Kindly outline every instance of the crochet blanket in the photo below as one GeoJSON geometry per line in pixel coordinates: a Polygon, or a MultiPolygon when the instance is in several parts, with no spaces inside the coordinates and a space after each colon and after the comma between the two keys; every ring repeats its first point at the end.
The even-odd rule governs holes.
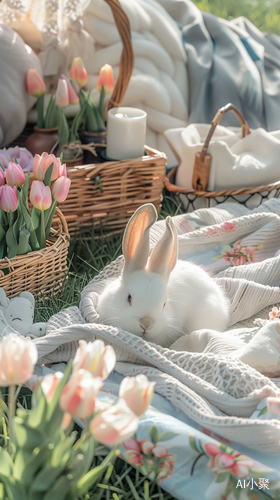
{"type": "MultiPolygon", "coordinates": [[[[188,352],[165,349],[117,328],[103,325],[95,310],[99,294],[108,280],[120,274],[124,263],[122,256],[108,266],[88,284],[81,295],[80,309],[70,308],[63,310],[48,321],[46,337],[33,340],[39,351],[39,363],[46,364],[67,361],[74,356],[79,339],[93,340],[98,337],[114,346],[117,356],[116,371],[124,375],[143,373],[156,382],[156,392],[163,395],[188,416],[200,424],[227,439],[241,442],[245,445],[269,452],[279,452],[280,430],[280,421],[249,418],[264,397],[280,395],[278,378],[269,378],[231,354],[240,348],[240,342],[248,345],[261,330],[252,324],[257,315],[268,319],[268,312],[274,304],[280,302],[279,276],[280,272],[280,258],[278,254],[280,237],[280,200],[272,199],[252,211],[241,205],[225,203],[218,208],[202,209],[193,213],[173,217],[179,236],[179,258],[187,258],[203,265],[214,274],[217,281],[225,290],[231,301],[230,330],[231,340],[236,338],[236,344],[228,355],[220,354],[213,346],[203,352],[188,352]]],[[[151,230],[152,247],[164,230],[162,222],[157,222],[151,230]]],[[[224,333],[225,343],[228,343],[228,334],[224,333]]]]}

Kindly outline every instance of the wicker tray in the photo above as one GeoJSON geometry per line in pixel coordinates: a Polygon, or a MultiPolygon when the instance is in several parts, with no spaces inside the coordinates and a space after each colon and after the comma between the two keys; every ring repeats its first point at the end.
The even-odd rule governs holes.
{"type": "Polygon", "coordinates": [[[35,295],[44,294],[55,294],[60,290],[67,274],[67,258],[69,243],[69,235],[66,220],[61,212],[57,207],[56,212],[56,218],[47,241],[47,247],[39,251],[35,251],[9,259],[7,257],[0,260],[0,286],[5,290],[7,297],[13,297],[26,290],[35,295]]]}
{"type": "Polygon", "coordinates": [[[153,203],[158,211],[160,211],[167,159],[165,154],[149,147],[144,146],[148,155],[139,158],[119,161],[114,161],[90,165],[78,166],[68,169],[68,175],[71,180],[71,186],[68,197],[64,203],[58,205],[65,215],[70,235],[78,232],[84,237],[91,236],[93,230],[95,235],[106,234],[116,234],[123,231],[132,213],[141,205],[148,202],[153,203]]]}

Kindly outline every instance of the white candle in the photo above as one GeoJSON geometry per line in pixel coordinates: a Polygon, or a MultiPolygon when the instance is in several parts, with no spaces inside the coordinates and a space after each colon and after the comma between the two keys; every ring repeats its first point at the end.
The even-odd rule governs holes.
{"type": "Polygon", "coordinates": [[[120,107],[109,109],[107,117],[107,146],[106,153],[107,157],[116,160],[135,158],[143,156],[144,150],[146,131],[146,121],[147,113],[141,109],[126,107],[120,107]]]}

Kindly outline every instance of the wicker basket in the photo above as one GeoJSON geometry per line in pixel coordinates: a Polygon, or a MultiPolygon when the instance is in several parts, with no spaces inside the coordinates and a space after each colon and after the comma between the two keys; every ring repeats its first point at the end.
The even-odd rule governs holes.
{"type": "Polygon", "coordinates": [[[85,238],[87,233],[91,234],[93,229],[95,235],[105,234],[115,234],[123,231],[132,213],[141,205],[148,202],[153,203],[158,211],[160,211],[167,159],[165,154],[145,146],[145,150],[150,155],[134,159],[107,162],[99,164],[77,166],[68,170],[68,175],[72,182],[68,197],[65,202],[59,205],[66,219],[70,234],[76,233],[78,228],[85,238]]]}
{"type": "Polygon", "coordinates": [[[165,188],[174,195],[176,201],[182,203],[186,212],[190,212],[200,208],[211,207],[226,201],[232,201],[240,203],[251,209],[257,207],[266,199],[274,197],[278,198],[280,195],[280,181],[255,187],[250,187],[226,190],[212,191],[206,191],[211,165],[211,155],[207,153],[210,141],[214,133],[216,127],[220,122],[225,113],[231,111],[240,121],[242,132],[242,138],[251,133],[250,132],[248,125],[242,114],[233,104],[230,103],[219,109],[212,121],[212,124],[201,152],[196,154],[194,165],[193,178],[193,189],[180,187],[173,183],[178,166],[172,169],[165,178],[165,188]]]}
{"type": "Polygon", "coordinates": [[[55,294],[60,290],[67,273],[67,258],[69,243],[69,235],[66,220],[61,212],[57,207],[56,212],[56,220],[53,227],[51,228],[50,235],[47,241],[47,247],[41,250],[32,252],[9,259],[7,257],[0,260],[0,285],[5,291],[7,296],[13,297],[26,290],[35,295],[42,294],[55,294]]]}

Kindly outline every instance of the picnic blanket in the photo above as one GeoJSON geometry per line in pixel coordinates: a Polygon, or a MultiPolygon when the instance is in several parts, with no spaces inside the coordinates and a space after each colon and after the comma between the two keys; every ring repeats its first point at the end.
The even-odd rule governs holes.
{"type": "MultiPolygon", "coordinates": [[[[74,356],[79,339],[93,340],[98,337],[114,346],[117,356],[116,371],[123,375],[133,375],[143,373],[156,382],[156,392],[164,396],[187,416],[209,430],[229,440],[234,440],[256,449],[272,453],[279,453],[280,433],[280,420],[274,419],[263,420],[250,418],[258,405],[265,397],[279,397],[279,379],[275,378],[279,356],[267,362],[265,367],[257,366],[258,370],[244,363],[233,353],[249,345],[264,326],[257,327],[253,322],[257,316],[268,320],[268,311],[280,301],[279,277],[280,273],[279,243],[280,239],[280,200],[272,199],[252,211],[241,205],[226,203],[216,208],[202,209],[190,214],[180,215],[174,218],[179,240],[179,256],[201,264],[214,275],[218,283],[223,287],[231,302],[229,333],[224,332],[225,344],[229,344],[228,338],[237,339],[235,349],[220,354],[215,348],[200,352],[188,352],[165,349],[117,328],[103,325],[95,310],[98,295],[105,285],[107,280],[120,274],[124,263],[122,256],[108,266],[88,284],[81,295],[80,309],[70,308],[63,310],[48,321],[46,337],[33,340],[39,351],[39,363],[53,363],[70,360],[74,356]],[[274,379],[263,375],[269,365],[275,366],[274,379]]],[[[164,223],[160,221],[151,229],[151,242],[153,246],[164,230],[164,223]]]]}

